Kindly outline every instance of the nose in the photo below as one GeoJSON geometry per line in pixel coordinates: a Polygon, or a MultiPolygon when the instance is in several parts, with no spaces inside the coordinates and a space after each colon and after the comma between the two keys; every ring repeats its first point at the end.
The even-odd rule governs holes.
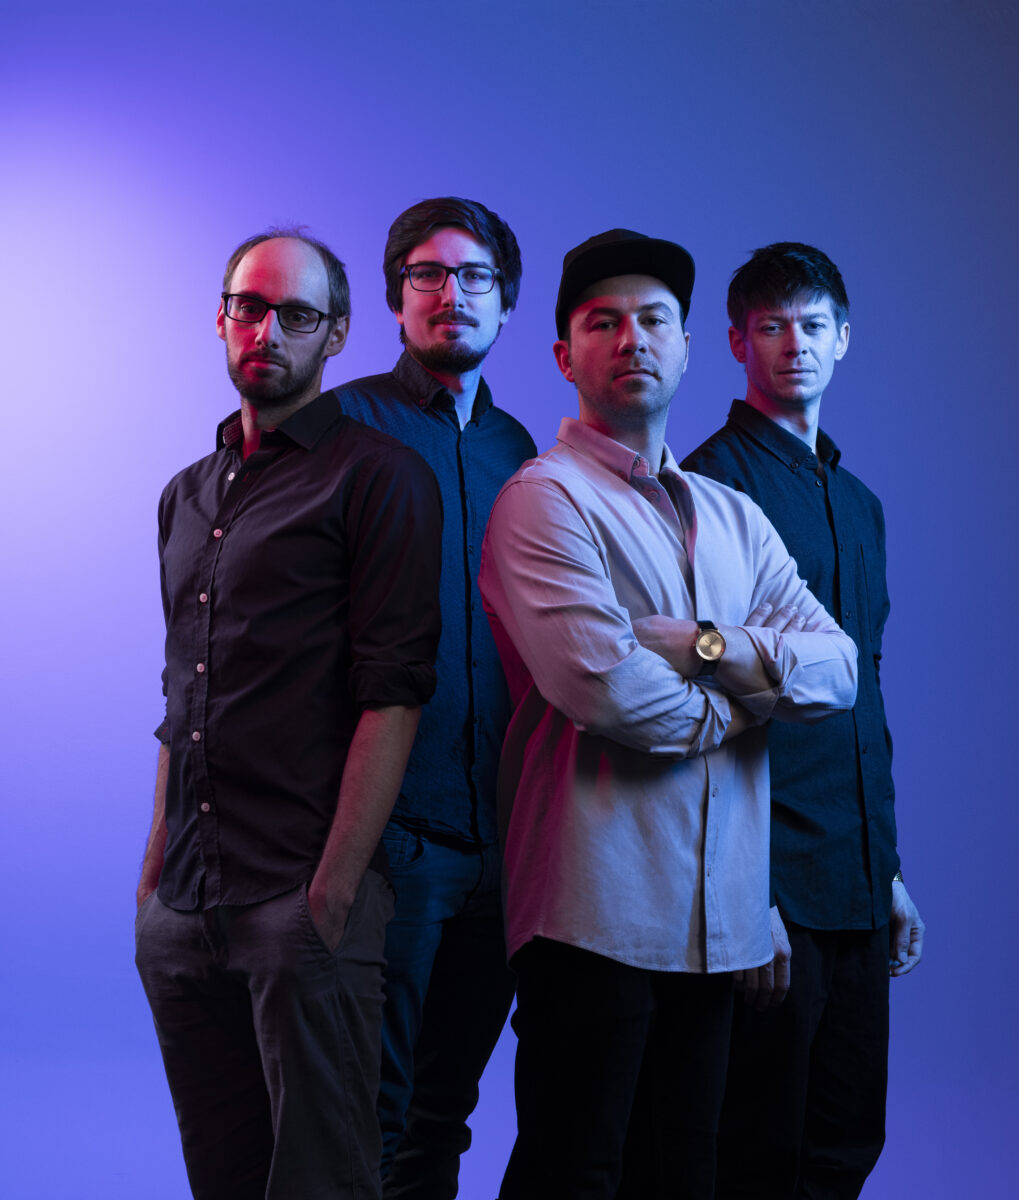
{"type": "Polygon", "coordinates": [[[272,309],[268,309],[261,321],[257,323],[255,336],[257,344],[263,346],[274,346],[280,344],[281,330],[278,319],[278,313],[272,309]]]}
{"type": "Polygon", "coordinates": [[[785,351],[789,357],[794,358],[807,349],[808,340],[805,333],[798,324],[791,322],[786,328],[785,337],[785,351]]]}
{"type": "Polygon", "coordinates": [[[441,291],[442,301],[444,305],[454,307],[463,303],[463,293],[457,276],[451,272],[447,274],[447,277],[441,291]]]}
{"type": "Polygon", "coordinates": [[[645,351],[647,347],[646,334],[644,327],[635,316],[625,316],[620,321],[618,332],[618,340],[619,352],[623,354],[630,354],[645,351]]]}

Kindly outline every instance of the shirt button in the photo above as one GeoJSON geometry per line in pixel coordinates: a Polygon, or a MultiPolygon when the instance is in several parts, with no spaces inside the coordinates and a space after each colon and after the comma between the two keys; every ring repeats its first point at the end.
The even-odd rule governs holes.
{"type": "Polygon", "coordinates": [[[199,742],[201,739],[201,733],[198,731],[193,731],[191,737],[194,742],[199,742]]]}
{"type": "Polygon", "coordinates": [[[717,797],[719,790],[717,786],[712,787],[712,796],[717,797]]]}
{"type": "Polygon", "coordinates": [[[234,481],[236,473],[232,470],[227,477],[228,481],[234,481]]]}
{"type": "Polygon", "coordinates": [[[846,610],[844,614],[844,619],[849,619],[853,616],[851,610],[846,610]]]}
{"type": "Polygon", "coordinates": [[[820,479],[816,479],[818,480],[815,480],[815,486],[821,488],[819,487],[823,487],[823,483],[820,479]]]}
{"type": "Polygon", "coordinates": [[[196,666],[196,671],[200,674],[204,673],[206,668],[204,663],[199,662],[196,666]]]}
{"type": "Polygon", "coordinates": [[[210,811],[211,807],[208,802],[203,802],[200,806],[202,812],[207,813],[210,811]]]}
{"type": "Polygon", "coordinates": [[[203,604],[207,603],[208,599],[208,594],[204,592],[199,594],[199,603],[203,604]]]}
{"type": "Polygon", "coordinates": [[[222,529],[217,528],[213,530],[213,537],[217,539],[222,537],[222,533],[223,533],[222,529]]]}
{"type": "Polygon", "coordinates": [[[660,502],[660,498],[659,494],[655,491],[649,491],[648,496],[649,500],[654,504],[658,504],[660,502]]]}

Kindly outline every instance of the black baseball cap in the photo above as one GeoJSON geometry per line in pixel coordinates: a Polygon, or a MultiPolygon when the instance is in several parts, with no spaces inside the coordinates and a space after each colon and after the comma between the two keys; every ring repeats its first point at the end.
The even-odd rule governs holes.
{"type": "Polygon", "coordinates": [[[634,274],[647,275],[661,280],[676,296],[680,303],[684,323],[689,311],[695,272],[694,260],[681,245],[666,240],[656,239],[627,229],[613,229],[590,238],[568,252],[563,259],[563,271],[556,304],[555,317],[558,337],[564,337],[571,313],[579,296],[596,281],[621,275],[634,274]]]}

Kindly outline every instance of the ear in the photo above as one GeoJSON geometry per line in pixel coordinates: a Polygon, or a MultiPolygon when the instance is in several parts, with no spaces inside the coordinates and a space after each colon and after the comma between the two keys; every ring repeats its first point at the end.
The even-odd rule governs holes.
{"type": "Polygon", "coordinates": [[[736,360],[742,364],[746,364],[746,349],[743,335],[734,326],[730,326],[728,331],[730,347],[732,353],[736,360]]]}
{"type": "Polygon", "coordinates": [[[571,364],[569,343],[564,340],[559,340],[554,343],[553,352],[557,364],[564,377],[571,383],[575,383],[575,380],[571,364]]]}
{"type": "Polygon", "coordinates": [[[505,324],[508,319],[510,315],[511,310],[507,309],[503,309],[500,315],[499,322],[500,328],[505,324]]]}
{"type": "Polygon", "coordinates": [[[849,342],[850,328],[848,321],[843,326],[839,334],[834,353],[835,360],[838,361],[842,359],[847,351],[849,342]]]}
{"type": "Polygon", "coordinates": [[[225,326],[226,318],[225,313],[224,302],[221,298],[216,317],[216,326],[217,336],[226,342],[225,326]]]}
{"type": "Polygon", "coordinates": [[[328,338],[323,353],[324,357],[331,357],[341,352],[344,347],[349,331],[350,316],[346,315],[338,318],[335,325],[328,338]]]}

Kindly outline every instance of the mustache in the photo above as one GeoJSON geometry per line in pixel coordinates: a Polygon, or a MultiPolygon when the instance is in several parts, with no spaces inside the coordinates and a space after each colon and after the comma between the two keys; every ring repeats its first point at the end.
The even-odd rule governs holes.
{"type": "Polygon", "coordinates": [[[433,315],[429,320],[429,325],[452,324],[460,324],[474,327],[478,326],[478,321],[467,314],[448,312],[433,315]]]}
{"type": "Polygon", "coordinates": [[[263,364],[267,363],[282,366],[286,366],[286,361],[278,356],[266,353],[251,352],[243,355],[240,361],[243,364],[248,363],[263,364]]]}

